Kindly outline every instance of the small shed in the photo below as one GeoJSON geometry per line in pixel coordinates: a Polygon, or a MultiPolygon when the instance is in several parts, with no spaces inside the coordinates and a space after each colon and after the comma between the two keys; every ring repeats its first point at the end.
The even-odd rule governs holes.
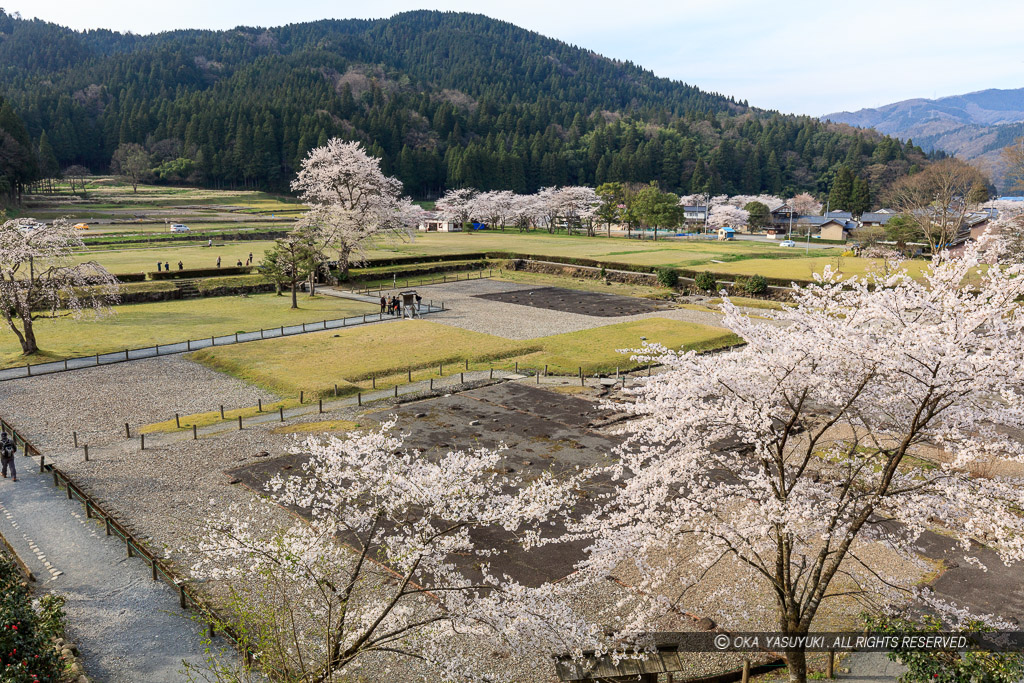
{"type": "Polygon", "coordinates": [[[403,317],[413,318],[418,317],[419,313],[416,298],[417,294],[416,290],[409,290],[405,291],[401,291],[399,294],[402,300],[402,309],[403,317]]]}
{"type": "Polygon", "coordinates": [[[730,227],[726,226],[724,227],[720,227],[717,232],[718,236],[718,240],[722,241],[731,240],[735,240],[735,230],[730,227]]]}
{"type": "Polygon", "coordinates": [[[852,222],[841,220],[831,219],[820,224],[820,238],[825,240],[840,241],[844,241],[849,238],[852,228],[852,222]]]}

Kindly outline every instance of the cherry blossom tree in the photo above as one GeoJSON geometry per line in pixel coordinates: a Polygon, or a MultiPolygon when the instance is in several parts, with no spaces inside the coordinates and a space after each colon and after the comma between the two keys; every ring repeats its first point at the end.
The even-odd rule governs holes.
{"type": "Polygon", "coordinates": [[[503,551],[478,543],[478,532],[485,529],[529,545],[539,538],[538,524],[562,505],[567,488],[547,474],[529,482],[497,472],[502,453],[496,450],[458,451],[435,457],[407,449],[392,420],[379,429],[326,440],[311,437],[300,449],[310,456],[299,475],[277,476],[267,484],[268,499],[235,506],[215,517],[197,548],[199,557],[191,568],[196,577],[228,583],[235,610],[250,636],[246,643],[263,666],[279,671],[280,680],[310,682],[345,680],[377,656],[417,660],[435,670],[433,680],[481,680],[487,662],[458,651],[459,633],[495,638],[512,648],[535,636],[539,621],[521,610],[533,600],[521,586],[492,574],[491,564],[503,551]],[[305,511],[308,519],[275,531],[260,521],[272,505],[305,511]],[[244,588],[245,581],[256,582],[256,588],[244,588]]]}
{"type": "Polygon", "coordinates": [[[116,277],[94,261],[76,264],[71,261],[75,250],[84,247],[83,242],[67,220],[59,219],[45,225],[30,219],[20,218],[4,222],[0,229],[0,310],[7,325],[17,337],[25,356],[39,351],[32,322],[42,317],[54,317],[68,314],[79,319],[88,309],[98,316],[107,312],[119,301],[119,286],[116,277]]]}
{"type": "MultiPolygon", "coordinates": [[[[1024,265],[997,263],[1003,252],[997,241],[986,239],[984,245],[970,244],[959,260],[939,255],[918,280],[899,270],[843,279],[828,266],[813,285],[795,291],[795,307],[772,314],[781,325],[768,325],[743,315],[730,303],[723,304],[724,324],[748,343],[742,349],[714,356],[670,352],[654,345],[638,352],[638,360],[662,362],[666,369],[634,389],[635,402],[615,406],[634,415],[615,463],[594,473],[620,482],[572,531],[594,540],[572,581],[596,584],[629,567],[634,607],[619,629],[641,631],[672,608],[700,611],[690,590],[720,562],[737,568],[732,580],[735,589],[768,595],[780,632],[806,635],[824,604],[879,586],[885,602],[915,592],[879,567],[864,545],[877,540],[913,563],[915,542],[926,529],[940,527],[971,560],[971,539],[980,540],[1006,563],[1024,560],[1024,490],[1017,479],[970,474],[980,466],[999,461],[1024,465],[1024,444],[1011,434],[1024,427],[1024,311],[1024,265]],[[683,539],[696,550],[676,551],[683,539]]],[[[803,649],[786,650],[790,681],[803,683],[808,677],[803,649]]]]}
{"type": "Polygon", "coordinates": [[[795,214],[804,216],[819,215],[822,210],[822,204],[815,199],[809,193],[800,193],[786,202],[795,214]]]}
{"type": "Polygon", "coordinates": [[[446,220],[456,222],[462,229],[474,216],[474,211],[476,207],[473,201],[477,194],[476,190],[465,188],[446,191],[444,196],[435,202],[435,210],[441,214],[446,220]]]}
{"type": "Polygon", "coordinates": [[[300,222],[300,227],[320,230],[322,242],[337,252],[341,272],[346,274],[353,260],[362,260],[366,243],[380,237],[408,238],[419,217],[418,208],[401,195],[402,185],[400,181],[383,173],[380,168],[380,160],[368,155],[359,142],[346,142],[334,137],[324,146],[311,150],[291,186],[311,208],[300,222]]]}
{"type": "Polygon", "coordinates": [[[503,230],[509,219],[516,195],[510,191],[494,191],[479,194],[471,200],[470,214],[480,218],[491,228],[497,227],[503,230]]]}
{"type": "Polygon", "coordinates": [[[516,194],[512,198],[508,216],[514,225],[522,232],[528,229],[537,222],[537,218],[541,211],[538,200],[536,195],[516,194]]]}
{"type": "Polygon", "coordinates": [[[749,212],[743,208],[739,208],[730,204],[720,204],[712,207],[708,220],[709,225],[717,227],[731,227],[737,230],[743,229],[747,226],[749,217],[749,212]]]}

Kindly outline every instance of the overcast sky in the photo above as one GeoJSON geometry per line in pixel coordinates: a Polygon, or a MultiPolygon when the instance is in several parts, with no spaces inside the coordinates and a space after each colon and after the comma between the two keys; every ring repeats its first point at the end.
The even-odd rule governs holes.
{"type": "Polygon", "coordinates": [[[4,3],[6,10],[80,29],[101,27],[144,34],[180,28],[228,29],[238,25],[271,26],[326,18],[383,17],[407,10],[422,8],[480,12],[618,59],[629,60],[663,76],[749,101],[753,105],[787,112],[820,115],[839,110],[853,110],[916,97],[933,98],[991,88],[1024,88],[1024,44],[1020,33],[1024,20],[1024,3],[1017,0],[859,0],[855,2],[736,0],[519,0],[497,3],[464,0],[449,2],[317,0],[177,0],[173,2],[145,0],[16,0],[4,3]]]}

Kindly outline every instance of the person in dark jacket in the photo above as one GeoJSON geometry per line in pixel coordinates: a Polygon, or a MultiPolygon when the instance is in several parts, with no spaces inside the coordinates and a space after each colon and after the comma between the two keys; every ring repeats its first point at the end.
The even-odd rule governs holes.
{"type": "Polygon", "coordinates": [[[179,271],[183,270],[183,262],[179,260],[178,265],[178,269],[179,271]]]}
{"type": "Polygon", "coordinates": [[[386,313],[387,301],[386,297],[381,296],[380,301],[380,313],[382,316],[386,313]]]}
{"type": "Polygon", "coordinates": [[[161,262],[158,261],[158,272],[161,272],[162,270],[162,266],[161,262]]]}
{"type": "Polygon", "coordinates": [[[15,461],[16,445],[4,430],[0,433],[0,469],[2,469],[2,474],[3,478],[7,478],[9,468],[13,482],[18,482],[15,461]]]}

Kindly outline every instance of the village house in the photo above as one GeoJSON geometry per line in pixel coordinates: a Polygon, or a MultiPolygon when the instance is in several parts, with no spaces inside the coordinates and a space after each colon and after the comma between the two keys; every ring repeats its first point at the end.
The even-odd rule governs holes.
{"type": "Polygon", "coordinates": [[[426,213],[418,226],[418,231],[431,232],[458,232],[462,230],[461,226],[454,221],[446,220],[438,214],[434,213],[426,213]]]}

